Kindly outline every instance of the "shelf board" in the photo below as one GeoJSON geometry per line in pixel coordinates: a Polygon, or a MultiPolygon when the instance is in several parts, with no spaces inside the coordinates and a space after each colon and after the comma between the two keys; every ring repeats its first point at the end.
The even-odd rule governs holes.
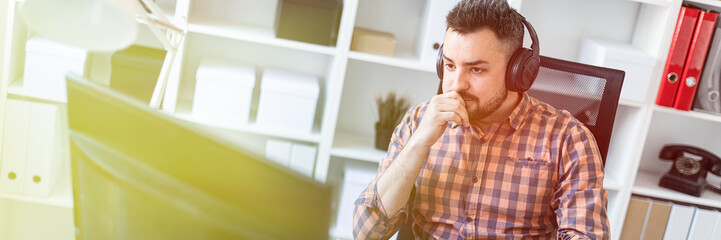
{"type": "Polygon", "coordinates": [[[663,174],[639,170],[637,174],[636,180],[633,188],[632,193],[665,199],[700,205],[717,208],[721,208],[721,195],[712,192],[707,190],[703,192],[700,198],[660,187],[658,184],[663,174]]]}
{"type": "Polygon", "coordinates": [[[72,196],[70,190],[66,193],[60,193],[52,195],[47,198],[36,197],[7,193],[0,193],[0,198],[38,204],[67,208],[72,209],[74,205],[72,196]]]}
{"type": "Polygon", "coordinates": [[[334,55],[336,51],[335,47],[321,45],[308,43],[285,39],[276,38],[273,29],[259,27],[245,26],[228,21],[208,20],[197,20],[188,24],[188,31],[190,32],[250,42],[310,52],[328,55],[334,55]]]}
{"type": "Polygon", "coordinates": [[[35,99],[49,102],[58,104],[62,104],[67,103],[66,99],[62,99],[61,97],[56,96],[52,96],[45,94],[27,90],[27,89],[23,88],[23,76],[20,76],[19,78],[12,82],[8,88],[8,95],[12,97],[27,98],[35,99]]]}
{"type": "MultiPolygon", "coordinates": [[[[708,6],[717,8],[721,8],[721,1],[715,0],[684,0],[684,2],[688,3],[705,5],[708,6]]],[[[648,1],[650,0],[645,0],[648,1]]]]}
{"type": "Polygon", "coordinates": [[[671,1],[669,0],[630,0],[630,1],[642,3],[648,4],[655,5],[663,7],[667,7],[670,5],[671,1]]]}
{"type": "Polygon", "coordinates": [[[335,136],[334,143],[331,152],[332,156],[365,161],[376,163],[387,156],[387,151],[384,151],[374,148],[374,138],[371,136],[366,136],[337,132],[335,136]]]}
{"type": "Polygon", "coordinates": [[[644,103],[642,102],[638,102],[630,100],[625,100],[621,99],[618,104],[624,106],[636,108],[640,108],[644,106],[644,103]]]}
{"type": "Polygon", "coordinates": [[[199,124],[210,127],[217,128],[224,130],[235,131],[262,135],[281,138],[292,140],[315,143],[319,143],[321,138],[319,133],[316,132],[312,133],[306,133],[292,132],[270,128],[262,127],[258,126],[253,123],[251,123],[244,125],[231,127],[227,126],[215,126],[197,119],[192,116],[191,112],[179,112],[175,114],[177,118],[188,121],[192,123],[199,124]]]}
{"type": "Polygon", "coordinates": [[[378,55],[374,54],[355,51],[351,51],[348,58],[356,60],[372,63],[397,67],[426,72],[435,73],[435,66],[433,65],[422,64],[418,58],[411,51],[407,50],[399,49],[395,57],[391,57],[378,55]]]}
{"type": "Polygon", "coordinates": [[[721,115],[714,115],[709,113],[705,113],[696,111],[685,111],[679,110],[672,108],[659,106],[655,105],[654,107],[654,111],[658,112],[671,114],[684,117],[697,119],[721,123],[721,115]]]}

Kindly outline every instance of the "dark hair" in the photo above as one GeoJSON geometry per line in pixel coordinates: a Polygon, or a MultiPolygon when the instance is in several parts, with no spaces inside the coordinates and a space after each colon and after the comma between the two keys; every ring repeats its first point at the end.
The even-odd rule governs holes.
{"type": "Polygon", "coordinates": [[[499,40],[502,50],[506,52],[509,58],[516,50],[522,47],[524,30],[523,29],[523,17],[514,9],[509,6],[506,0],[462,0],[449,12],[446,18],[447,28],[451,28],[456,32],[460,34],[472,33],[480,30],[487,29],[491,30],[499,40]]]}

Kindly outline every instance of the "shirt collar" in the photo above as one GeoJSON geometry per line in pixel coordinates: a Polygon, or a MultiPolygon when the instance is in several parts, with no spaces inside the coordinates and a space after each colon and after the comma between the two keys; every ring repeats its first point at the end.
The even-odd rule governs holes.
{"type": "Polygon", "coordinates": [[[508,118],[511,127],[513,127],[516,131],[519,128],[528,116],[528,112],[532,106],[531,97],[525,92],[521,95],[522,99],[511,113],[508,118]]]}

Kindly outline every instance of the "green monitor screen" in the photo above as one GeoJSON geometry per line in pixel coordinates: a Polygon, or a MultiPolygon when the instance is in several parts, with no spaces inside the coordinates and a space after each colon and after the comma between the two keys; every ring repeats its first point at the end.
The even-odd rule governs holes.
{"type": "Polygon", "coordinates": [[[192,125],[150,108],[139,101],[75,75],[67,75],[68,113],[75,219],[78,239],[327,239],[330,219],[330,188],[274,163],[243,147],[214,136],[192,125]]]}

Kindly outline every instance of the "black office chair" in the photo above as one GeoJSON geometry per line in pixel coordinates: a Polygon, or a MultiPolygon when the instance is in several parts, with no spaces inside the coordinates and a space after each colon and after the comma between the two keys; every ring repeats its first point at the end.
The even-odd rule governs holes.
{"type": "MultiPolygon", "coordinates": [[[[623,71],[589,65],[542,56],[540,56],[541,60],[539,73],[533,85],[528,91],[529,95],[553,106],[558,109],[563,109],[568,111],[579,120],[584,123],[594,136],[601,154],[604,166],[606,159],[622,85],[625,75],[623,71]]],[[[400,229],[398,235],[398,240],[413,239],[412,224],[411,216],[400,229]]],[[[438,93],[442,93],[441,84],[438,89],[438,93]]],[[[411,195],[415,195],[414,188],[411,195]]]]}

